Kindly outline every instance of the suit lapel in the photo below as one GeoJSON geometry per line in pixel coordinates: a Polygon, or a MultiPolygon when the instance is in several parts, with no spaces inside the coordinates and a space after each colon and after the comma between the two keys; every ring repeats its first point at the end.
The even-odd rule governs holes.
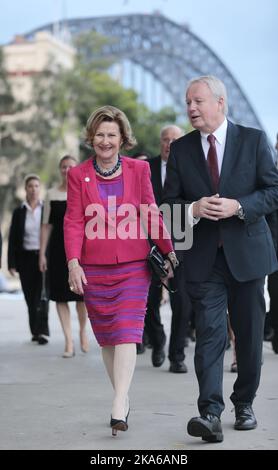
{"type": "Polygon", "coordinates": [[[85,182],[85,189],[89,198],[92,203],[97,203],[102,204],[102,203],[97,186],[97,182],[96,175],[94,168],[93,169],[92,159],[87,160],[87,161],[82,169],[83,174],[82,179],[83,179],[82,183],[85,182]]]}
{"type": "Polygon", "coordinates": [[[238,155],[238,151],[240,146],[240,140],[238,137],[238,130],[236,126],[228,120],[228,125],[227,132],[226,141],[223,159],[220,177],[219,187],[220,195],[223,190],[226,179],[231,177],[232,169],[234,165],[238,155]]]}
{"type": "MultiPolygon", "coordinates": [[[[97,185],[97,180],[95,171],[92,164],[92,160],[90,158],[84,165],[82,169],[83,174],[82,178],[85,183],[85,188],[89,198],[91,202],[102,204],[97,185]]],[[[131,191],[133,184],[133,169],[132,160],[127,159],[129,158],[122,157],[122,166],[124,191],[123,194],[123,203],[130,201],[131,195],[131,191]]]]}
{"type": "Polygon", "coordinates": [[[160,200],[162,196],[163,187],[162,189],[161,171],[161,168],[162,160],[160,156],[156,158],[155,157],[153,164],[153,169],[152,176],[155,188],[156,191],[159,197],[160,200]]]}
{"type": "Polygon", "coordinates": [[[124,190],[123,194],[123,198],[122,203],[126,203],[130,202],[131,198],[131,192],[133,185],[133,174],[134,176],[133,169],[133,164],[132,159],[122,157],[122,162],[123,182],[124,190]]]}
{"type": "Polygon", "coordinates": [[[24,204],[21,208],[21,209],[19,212],[19,244],[18,248],[21,249],[23,249],[23,241],[25,228],[26,214],[27,210],[25,205],[24,204]]]}

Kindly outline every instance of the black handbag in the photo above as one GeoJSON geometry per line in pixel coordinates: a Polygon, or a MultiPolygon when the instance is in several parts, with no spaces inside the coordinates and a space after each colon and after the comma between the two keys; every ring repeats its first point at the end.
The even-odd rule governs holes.
{"type": "MultiPolygon", "coordinates": [[[[167,269],[165,267],[165,260],[163,256],[156,245],[152,245],[150,252],[147,257],[147,261],[154,277],[171,293],[173,293],[177,292],[177,290],[173,290],[169,288],[166,284],[161,281],[161,278],[167,277],[168,273],[167,269]]],[[[173,271],[174,273],[174,267],[171,261],[172,260],[169,260],[172,266],[173,271]]]]}
{"type": "Polygon", "coordinates": [[[148,262],[153,274],[160,279],[161,278],[166,277],[168,273],[164,266],[165,265],[165,261],[162,255],[158,249],[157,246],[153,245],[147,257],[148,262]]]}

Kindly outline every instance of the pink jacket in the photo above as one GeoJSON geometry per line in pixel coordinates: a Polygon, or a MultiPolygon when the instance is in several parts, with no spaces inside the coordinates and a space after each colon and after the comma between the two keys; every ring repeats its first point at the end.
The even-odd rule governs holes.
{"type": "MultiPolygon", "coordinates": [[[[128,157],[122,157],[123,180],[124,190],[122,203],[119,210],[111,216],[104,207],[100,198],[97,186],[96,174],[90,159],[69,170],[68,177],[67,209],[64,219],[64,237],[66,256],[68,260],[75,258],[79,259],[82,264],[114,264],[145,259],[150,250],[150,245],[148,240],[140,234],[140,209],[142,204],[147,205],[152,204],[152,213],[156,213],[152,220],[152,227],[155,226],[156,235],[152,237],[162,253],[166,254],[173,250],[173,246],[155,202],[150,176],[149,163],[139,160],[135,160],[128,157]],[[132,233],[132,238],[125,237],[125,231],[132,233]],[[101,235],[95,238],[96,227],[101,235]],[[125,212],[127,206],[132,211],[125,212]],[[129,217],[129,224],[127,225],[127,213],[129,217]],[[107,236],[108,230],[111,235],[107,236]]],[[[150,216],[148,216],[149,222],[149,233],[150,231],[150,216]]]]}

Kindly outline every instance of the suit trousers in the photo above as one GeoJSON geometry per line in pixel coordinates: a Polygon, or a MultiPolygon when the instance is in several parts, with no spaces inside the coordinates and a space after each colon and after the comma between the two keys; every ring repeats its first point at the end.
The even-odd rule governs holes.
{"type": "Polygon", "coordinates": [[[39,269],[39,252],[36,250],[23,250],[20,255],[18,269],[23,292],[28,309],[30,331],[32,335],[35,336],[42,334],[49,335],[48,324],[48,319],[42,316],[39,309],[39,305],[42,287],[42,274],[39,269]]]}
{"type": "Polygon", "coordinates": [[[160,305],[162,294],[162,287],[158,283],[156,279],[152,278],[151,283],[149,290],[148,297],[146,314],[145,319],[145,326],[144,330],[149,338],[151,344],[154,349],[162,349],[166,342],[166,337],[163,325],[161,321],[160,310],[160,305]]]}
{"type": "Polygon", "coordinates": [[[265,316],[264,285],[264,278],[245,282],[238,282],[232,275],[226,261],[223,248],[218,249],[212,273],[206,282],[188,282],[188,292],[192,302],[195,316],[196,336],[196,345],[194,361],[199,387],[198,409],[201,415],[211,413],[220,416],[224,408],[223,393],[223,363],[227,340],[227,306],[229,301],[229,314],[231,325],[235,335],[235,345],[238,369],[238,375],[230,398],[234,405],[241,404],[252,404],[260,380],[264,322],[265,316]]]}
{"type": "MultiPolygon", "coordinates": [[[[169,285],[172,290],[178,289],[176,293],[170,293],[170,302],[172,313],[169,346],[168,357],[171,362],[182,362],[186,358],[184,353],[186,337],[188,336],[189,322],[191,315],[191,303],[187,293],[186,288],[183,271],[183,265],[175,272],[175,278],[169,281],[169,285]]],[[[162,291],[162,287],[158,287],[158,281],[153,279],[149,291],[147,307],[147,312],[145,320],[145,329],[155,350],[160,349],[164,347],[166,341],[166,337],[160,315],[160,306],[162,291]]]]}
{"type": "Polygon", "coordinates": [[[189,322],[192,317],[192,306],[186,288],[185,277],[184,279],[183,263],[176,271],[174,279],[169,279],[169,284],[172,290],[176,290],[178,291],[170,294],[170,302],[172,313],[170,336],[168,357],[171,362],[183,362],[185,358],[185,344],[187,336],[189,336],[189,322]]]}
{"type": "Polygon", "coordinates": [[[278,331],[278,271],[275,271],[275,272],[269,275],[268,278],[268,289],[270,300],[270,306],[269,310],[270,320],[270,325],[277,333],[278,331]]]}

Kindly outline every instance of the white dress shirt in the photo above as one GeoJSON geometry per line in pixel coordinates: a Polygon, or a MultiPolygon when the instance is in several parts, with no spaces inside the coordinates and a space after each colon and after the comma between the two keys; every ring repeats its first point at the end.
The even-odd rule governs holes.
{"type": "MultiPolygon", "coordinates": [[[[226,141],[227,130],[228,124],[226,117],[222,124],[212,133],[215,137],[215,143],[218,163],[219,175],[221,175],[221,172],[223,160],[226,141]]],[[[206,137],[211,134],[201,132],[201,142],[205,157],[207,159],[209,149],[210,145],[206,137]]],[[[188,221],[191,228],[199,222],[200,218],[193,218],[193,206],[194,202],[189,206],[188,213],[188,221]]]]}
{"type": "Polygon", "coordinates": [[[161,177],[162,187],[164,187],[164,185],[166,177],[166,172],[167,162],[161,159],[161,177]]]}
{"type": "Polygon", "coordinates": [[[40,250],[40,229],[41,225],[42,205],[42,201],[39,201],[37,205],[33,210],[26,200],[23,204],[26,208],[26,216],[24,230],[23,242],[23,246],[24,250],[40,250]]]}

